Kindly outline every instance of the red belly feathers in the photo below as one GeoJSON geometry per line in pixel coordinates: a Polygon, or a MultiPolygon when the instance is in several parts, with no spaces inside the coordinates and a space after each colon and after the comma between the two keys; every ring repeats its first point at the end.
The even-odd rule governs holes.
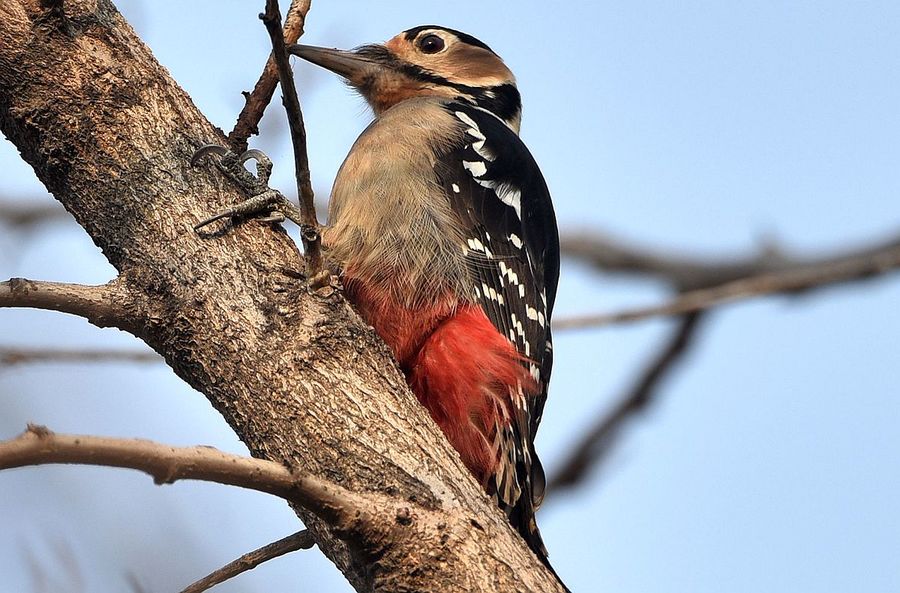
{"type": "Polygon", "coordinates": [[[522,363],[522,358],[511,342],[498,332],[479,306],[461,303],[454,296],[416,308],[405,307],[380,290],[345,277],[346,294],[360,314],[377,332],[392,350],[412,390],[461,456],[464,463],[480,482],[485,483],[497,465],[497,452],[494,445],[497,427],[508,426],[511,413],[511,395],[522,389],[529,393],[537,387],[522,363]]]}

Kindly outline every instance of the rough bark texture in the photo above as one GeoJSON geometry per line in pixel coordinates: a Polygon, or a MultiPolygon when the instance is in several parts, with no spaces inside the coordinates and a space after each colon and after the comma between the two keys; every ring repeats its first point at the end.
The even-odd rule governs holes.
{"type": "Polygon", "coordinates": [[[50,11],[38,0],[0,1],[0,126],[47,187],[86,230],[120,274],[120,282],[143,312],[144,322],[132,330],[161,354],[181,378],[205,394],[256,456],[280,462],[364,495],[371,504],[369,514],[350,524],[329,526],[302,509],[296,509],[322,548],[360,591],[562,591],[561,587],[529,551],[467,473],[458,458],[408,390],[383,345],[336,293],[326,298],[308,294],[303,281],[304,263],[294,244],[282,230],[252,221],[214,236],[199,236],[191,227],[197,221],[245,197],[212,167],[193,170],[187,165],[192,152],[204,142],[225,143],[224,136],[205,119],[108,1],[72,0],[50,11]]]}

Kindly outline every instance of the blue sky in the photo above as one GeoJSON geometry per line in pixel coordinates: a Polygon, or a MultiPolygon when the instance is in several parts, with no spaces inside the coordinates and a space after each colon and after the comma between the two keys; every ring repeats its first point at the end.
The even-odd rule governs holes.
{"type": "MultiPolygon", "coordinates": [[[[541,165],[554,196],[561,229],[597,228],[657,249],[714,257],[752,252],[769,239],[805,254],[876,241],[900,230],[900,5],[895,2],[631,2],[507,3],[460,0],[450,3],[316,2],[308,20],[306,43],[344,47],[385,39],[410,26],[434,22],[469,32],[492,46],[516,73],[525,107],[522,135],[541,165]]],[[[574,591],[657,592],[888,592],[900,587],[900,280],[897,276],[789,300],[771,299],[730,306],[709,317],[687,361],[665,386],[661,403],[632,427],[609,463],[580,489],[549,501],[539,517],[556,568],[574,591]]],[[[293,514],[278,500],[217,486],[184,484],[158,489],[144,476],[116,470],[49,467],[0,474],[0,570],[12,591],[36,590],[29,572],[29,554],[51,578],[70,583],[75,570],[90,591],[119,591],[128,572],[153,591],[175,590],[244,551],[283,536],[298,527],[293,514]]],[[[151,438],[177,444],[211,444],[236,453],[245,450],[206,401],[161,366],[43,367],[0,371],[0,438],[17,434],[29,420],[46,423],[56,430],[151,438]]],[[[228,130],[265,57],[267,36],[255,17],[263,2],[121,2],[119,6],[161,61],[214,123],[228,130]]],[[[600,330],[558,333],[552,388],[538,448],[549,472],[592,419],[620,395],[671,327],[664,320],[600,330]]],[[[301,63],[295,66],[308,127],[313,179],[322,200],[349,146],[371,117],[361,101],[329,73],[301,63]]],[[[0,275],[84,282],[104,282],[114,273],[80,229],[69,223],[22,236],[0,228],[0,275]]],[[[609,310],[666,298],[663,286],[602,275],[565,261],[557,315],[609,310]]],[[[1,311],[0,344],[141,347],[127,335],[47,313],[1,311]]],[[[221,591],[350,591],[349,586],[317,551],[278,560],[222,587],[221,591]]],[[[257,144],[276,159],[276,185],[292,188],[290,154],[280,112],[271,110],[257,144]]],[[[7,143],[0,145],[0,196],[41,196],[32,174],[7,143]]]]}

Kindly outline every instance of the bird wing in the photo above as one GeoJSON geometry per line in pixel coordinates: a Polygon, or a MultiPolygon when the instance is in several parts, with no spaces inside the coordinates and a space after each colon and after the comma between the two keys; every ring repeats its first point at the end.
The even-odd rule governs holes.
{"type": "Polygon", "coordinates": [[[533,443],[544,406],[552,363],[550,321],[559,274],[559,250],[557,226],[548,188],[536,163],[522,141],[505,123],[489,112],[464,103],[450,102],[444,107],[459,120],[464,139],[440,155],[436,168],[437,176],[465,230],[467,260],[473,282],[471,299],[479,304],[496,329],[515,346],[529,372],[539,386],[537,393],[513,394],[512,418],[501,444],[500,471],[506,471],[506,475],[497,477],[497,490],[509,513],[522,504],[516,492],[527,491],[530,510],[522,518],[533,523],[533,509],[539,505],[543,495],[543,471],[534,450],[533,443]]]}

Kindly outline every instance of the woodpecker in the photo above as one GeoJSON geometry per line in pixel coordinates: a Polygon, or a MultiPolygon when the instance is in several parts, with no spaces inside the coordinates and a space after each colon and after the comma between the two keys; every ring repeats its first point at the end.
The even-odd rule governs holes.
{"type": "Polygon", "coordinates": [[[472,36],[446,27],[427,25],[406,30],[384,44],[367,45],[348,51],[293,44],[288,51],[343,77],[371,106],[376,117],[356,141],[335,179],[323,239],[330,257],[341,270],[346,296],[392,350],[413,392],[442,430],[473,475],[495,499],[528,544],[546,564],[547,553],[533,516],[544,494],[544,474],[533,445],[546,398],[552,363],[550,322],[559,276],[558,230],[548,188],[533,157],[518,136],[522,105],[513,74],[490,47],[472,36]]]}

